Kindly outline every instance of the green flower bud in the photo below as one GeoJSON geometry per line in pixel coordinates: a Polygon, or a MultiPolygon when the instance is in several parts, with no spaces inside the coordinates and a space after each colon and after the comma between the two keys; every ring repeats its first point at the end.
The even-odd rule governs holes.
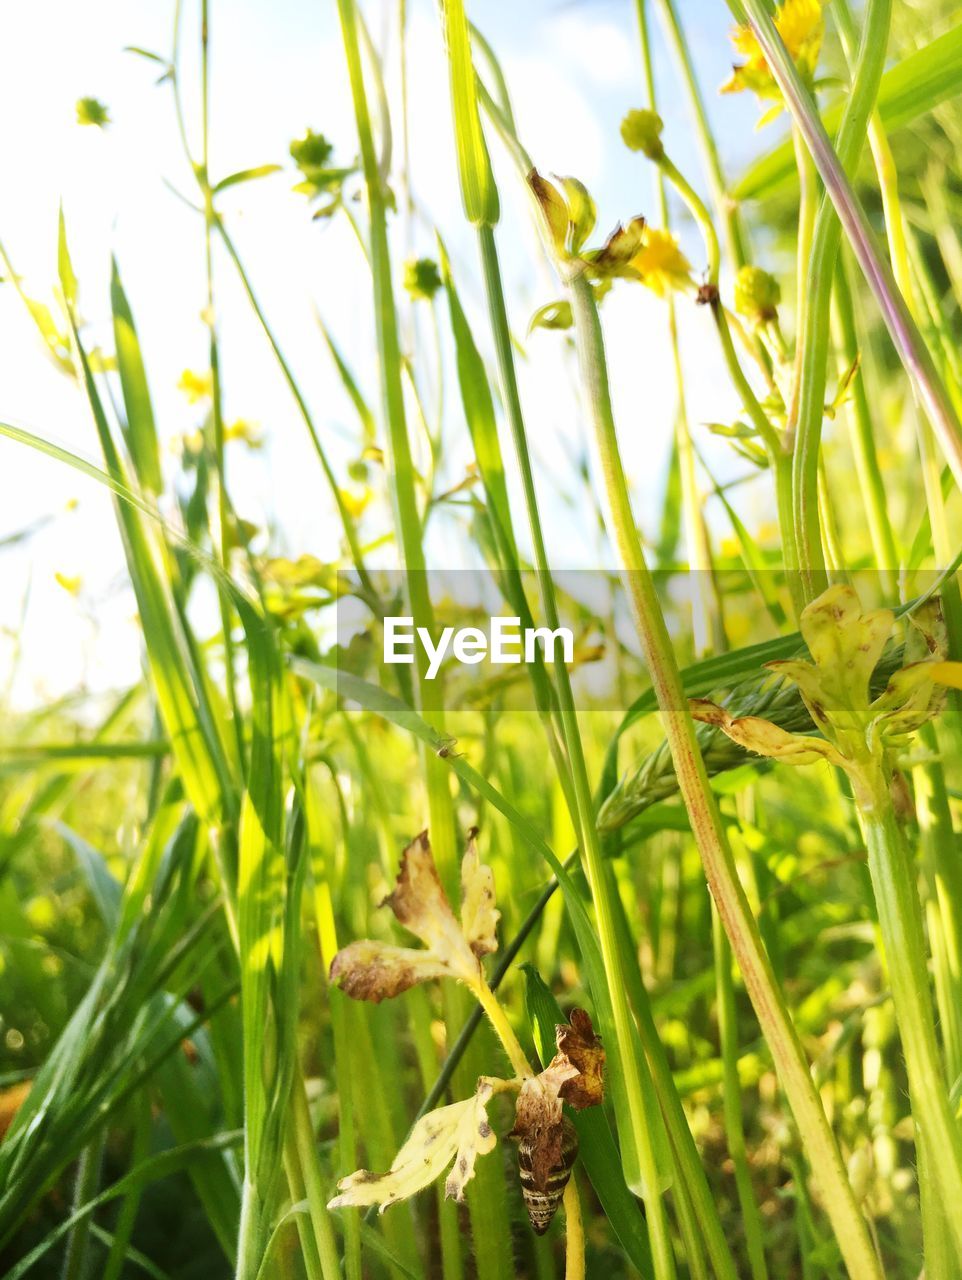
{"type": "Polygon", "coordinates": [[[763,324],[777,318],[777,307],[780,301],[780,286],[772,275],[760,267],[747,265],[741,267],[736,277],[734,289],[735,312],[756,324],[763,324]]]}
{"type": "Polygon", "coordinates": [[[296,165],[309,178],[312,173],[325,167],[334,149],[324,135],[308,129],[302,138],[290,142],[289,152],[296,165]]]}
{"type": "Polygon", "coordinates": [[[410,259],[405,263],[403,283],[405,289],[413,299],[431,300],[442,286],[442,282],[436,262],[428,257],[427,258],[410,259]]]}
{"type": "Polygon", "coordinates": [[[647,109],[633,109],[626,114],[621,125],[621,136],[629,150],[643,152],[649,159],[657,161],[665,154],[661,138],[664,126],[661,118],[655,111],[647,109]]]}

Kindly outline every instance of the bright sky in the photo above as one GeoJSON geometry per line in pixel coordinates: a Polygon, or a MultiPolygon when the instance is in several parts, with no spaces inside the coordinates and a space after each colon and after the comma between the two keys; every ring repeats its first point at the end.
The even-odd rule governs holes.
{"type": "MultiPolygon", "coordinates": [[[[169,55],[173,4],[152,0],[102,0],[95,9],[62,0],[6,7],[0,22],[0,168],[5,177],[0,236],[32,296],[51,303],[56,274],[56,224],[62,200],[90,341],[109,348],[109,254],[116,254],[142,340],[156,415],[165,442],[197,427],[198,413],[175,388],[182,370],[206,367],[202,222],[164,183],[190,194],[192,180],[179,147],[169,86],[155,86],[158,67],[123,50],[129,44],[169,55]],[[104,100],[112,118],[106,131],[76,125],[75,101],[87,94],[104,100]]],[[[15,652],[12,636],[24,615],[15,697],[22,706],[78,688],[115,689],[137,676],[140,646],[111,504],[104,490],[57,463],[0,439],[0,688],[15,652]],[[2,540],[49,517],[29,542],[5,547],[2,540]],[[55,573],[83,580],[77,598],[55,582],[55,573]]],[[[523,140],[541,171],[575,174],[589,185],[600,207],[599,232],[634,213],[650,212],[651,172],[619,142],[618,125],[626,109],[642,103],[633,3],[623,0],[489,0],[472,12],[502,60],[523,140]]],[[[226,221],[333,454],[342,464],[351,457],[352,412],[321,343],[312,308],[317,307],[375,400],[369,281],[347,223],[313,223],[290,166],[283,174],[230,191],[221,202],[226,221]]],[[[311,125],[335,142],[338,159],[350,163],[357,146],[332,0],[212,0],[212,174],[286,160],[289,141],[311,125]]],[[[293,405],[227,260],[215,263],[227,416],[260,423],[266,448],[250,456],[232,445],[229,485],[241,515],[276,525],[286,553],[334,558],[338,541],[327,491],[293,405]]],[[[662,303],[639,288],[620,288],[604,307],[618,420],[643,523],[653,521],[675,407],[662,303]]],[[[463,222],[455,174],[446,80],[434,0],[410,0],[412,172],[420,205],[444,233],[479,340],[487,344],[472,237],[463,222]]],[[[0,349],[4,354],[0,415],[99,462],[95,436],[78,389],[51,365],[11,286],[0,285],[0,349]]],[[[522,384],[543,488],[573,488],[569,460],[584,436],[556,334],[538,334],[529,343],[522,384]]],[[[692,0],[681,8],[731,173],[759,148],[751,102],[713,96],[731,61],[724,0],[692,0]]],[[[533,310],[559,294],[541,258],[515,178],[494,145],[504,198],[500,238],[513,327],[522,336],[533,310]]],[[[721,420],[738,412],[702,312],[682,307],[691,420],[721,420]]],[[[687,115],[667,54],[659,45],[657,61],[668,148],[681,166],[703,186],[687,115]]],[[[549,543],[559,567],[592,565],[600,556],[589,523],[573,538],[571,511],[558,501],[546,503],[549,543]]],[[[196,122],[198,0],[184,0],[182,76],[191,132],[196,122]]],[[[397,98],[391,3],[369,0],[365,8],[376,42],[389,53],[389,89],[397,98]]],[[[466,460],[465,434],[454,411],[449,415],[450,475],[456,479],[466,460]]],[[[697,239],[684,229],[684,244],[696,266],[702,262],[697,239]]],[[[433,251],[427,224],[417,229],[417,251],[433,251]]],[[[450,562],[451,542],[439,537],[435,557],[450,562]]]]}

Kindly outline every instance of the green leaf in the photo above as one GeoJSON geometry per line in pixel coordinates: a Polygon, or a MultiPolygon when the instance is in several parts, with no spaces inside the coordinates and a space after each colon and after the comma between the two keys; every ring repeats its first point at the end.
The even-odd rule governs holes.
{"type": "Polygon", "coordinates": [[[140,485],[155,496],[161,492],[162,482],[157,434],[144,364],[134,321],[120,278],[117,262],[113,259],[111,277],[111,301],[118,370],[127,418],[125,437],[140,485]]]}
{"type": "Polygon", "coordinates": [[[217,182],[213,188],[215,195],[233,186],[252,181],[281,171],[282,165],[270,163],[235,172],[217,182]]]}
{"type": "Polygon", "coordinates": [[[499,219],[499,198],[480,121],[469,31],[463,0],[443,0],[442,6],[449,60],[458,165],[465,215],[472,224],[494,225],[499,219]]]}

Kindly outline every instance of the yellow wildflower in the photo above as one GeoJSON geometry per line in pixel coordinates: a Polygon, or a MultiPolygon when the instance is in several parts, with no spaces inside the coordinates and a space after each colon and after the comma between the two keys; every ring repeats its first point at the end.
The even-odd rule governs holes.
{"type": "Polygon", "coordinates": [[[185,395],[189,403],[194,404],[211,397],[213,391],[212,374],[208,371],[200,374],[186,368],[182,373],[176,387],[185,395]]]}
{"type": "Polygon", "coordinates": [[[642,235],[642,244],[631,259],[629,266],[642,282],[660,297],[664,297],[674,290],[686,289],[691,281],[691,265],[681,250],[675,237],[666,230],[645,226],[642,235]]]}
{"type": "MultiPolygon", "coordinates": [[[[804,78],[809,81],[813,78],[822,42],[824,27],[821,0],[785,0],[775,13],[775,25],[787,50],[804,78]]],[[[722,93],[734,93],[749,90],[764,98],[778,98],[780,94],[763,52],[752,29],[747,26],[738,26],[732,34],[732,41],[737,51],[745,57],[746,62],[734,66],[731,78],[722,88],[722,93]]]]}
{"type": "Polygon", "coordinates": [[[56,582],[70,595],[75,597],[79,596],[82,586],[82,578],[78,575],[69,575],[59,572],[55,572],[54,577],[56,582]]]}

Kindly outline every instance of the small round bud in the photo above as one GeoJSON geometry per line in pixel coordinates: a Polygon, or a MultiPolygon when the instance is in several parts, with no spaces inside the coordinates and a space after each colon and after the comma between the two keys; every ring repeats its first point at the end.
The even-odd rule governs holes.
{"type": "Polygon", "coordinates": [[[367,464],[362,457],[351,461],[348,465],[347,471],[351,480],[356,483],[366,483],[369,477],[369,473],[367,464]]]}
{"type": "Polygon", "coordinates": [[[734,302],[737,313],[755,324],[763,324],[777,318],[777,307],[780,301],[780,286],[772,275],[758,266],[742,266],[736,277],[734,289],[734,302]]]}
{"type": "Polygon", "coordinates": [[[643,152],[649,159],[657,161],[665,154],[661,138],[664,125],[661,117],[654,111],[647,109],[632,109],[625,116],[621,125],[621,136],[629,150],[643,152]]]}
{"type": "Polygon", "coordinates": [[[442,287],[442,283],[437,264],[431,258],[409,259],[405,264],[403,281],[404,287],[413,299],[431,300],[442,287]]]}
{"type": "Polygon", "coordinates": [[[333,148],[324,135],[308,128],[302,138],[290,142],[289,152],[297,167],[306,175],[324,168],[331,156],[333,148]]]}

